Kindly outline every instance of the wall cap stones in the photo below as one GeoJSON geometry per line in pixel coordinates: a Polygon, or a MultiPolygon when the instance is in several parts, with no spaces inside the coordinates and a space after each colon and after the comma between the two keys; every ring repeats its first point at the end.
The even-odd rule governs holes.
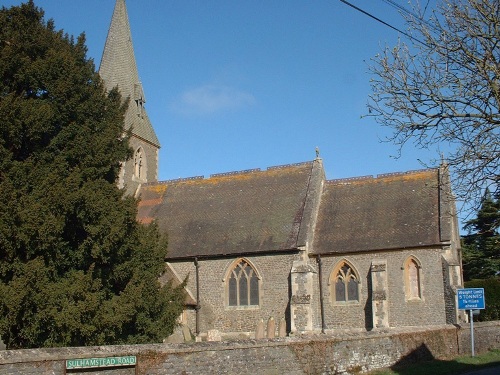
{"type": "MultiPolygon", "coordinates": [[[[204,353],[212,351],[252,350],[256,349],[300,346],[311,343],[329,343],[344,342],[348,345],[354,344],[360,340],[386,339],[391,337],[404,339],[406,337],[414,338],[417,333],[427,333],[431,335],[463,335],[464,346],[469,329],[469,325],[465,324],[461,326],[447,325],[441,325],[422,327],[390,328],[382,330],[363,331],[358,329],[352,330],[344,330],[332,332],[328,331],[324,334],[297,334],[293,337],[256,340],[251,339],[227,342],[208,342],[173,344],[152,344],[62,348],[50,348],[0,351],[0,366],[19,363],[53,361],[61,361],[74,358],[104,357],[126,355],[136,355],[139,364],[141,360],[141,354],[154,352],[160,354],[181,355],[191,353],[204,353]]],[[[500,321],[494,322],[479,322],[475,324],[475,329],[491,331],[491,337],[500,330],[500,321]]],[[[498,341],[493,345],[498,348],[498,341]]],[[[457,348],[462,351],[468,348],[457,348]]]]}

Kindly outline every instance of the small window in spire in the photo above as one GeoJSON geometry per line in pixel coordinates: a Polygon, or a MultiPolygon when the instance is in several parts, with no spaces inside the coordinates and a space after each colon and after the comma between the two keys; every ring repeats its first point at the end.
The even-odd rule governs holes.
{"type": "Polygon", "coordinates": [[[136,103],[137,107],[137,114],[138,116],[143,117],[144,107],[145,102],[146,102],[141,82],[134,84],[134,99],[136,103]]]}

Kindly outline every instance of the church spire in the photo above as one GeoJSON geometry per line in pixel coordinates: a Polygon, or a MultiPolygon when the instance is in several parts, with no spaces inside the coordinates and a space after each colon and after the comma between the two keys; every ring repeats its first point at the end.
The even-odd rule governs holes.
{"type": "Polygon", "coordinates": [[[144,107],[145,97],[139,77],[134,52],[130,28],[125,0],[117,0],[111,22],[107,37],[99,71],[100,76],[104,80],[105,86],[109,91],[117,85],[121,94],[124,99],[129,98],[130,102],[125,118],[125,130],[132,129],[132,134],[160,148],[158,139],[148,117],[144,107]]]}
{"type": "Polygon", "coordinates": [[[134,157],[124,162],[119,176],[118,187],[126,189],[128,194],[136,194],[141,184],[158,180],[158,152],[160,144],[144,107],[145,97],[139,77],[135,58],[125,0],[117,0],[115,6],[99,69],[99,73],[108,91],[117,86],[123,99],[129,99],[129,105],[124,120],[124,130],[131,130],[130,146],[133,150],[134,157]]]}

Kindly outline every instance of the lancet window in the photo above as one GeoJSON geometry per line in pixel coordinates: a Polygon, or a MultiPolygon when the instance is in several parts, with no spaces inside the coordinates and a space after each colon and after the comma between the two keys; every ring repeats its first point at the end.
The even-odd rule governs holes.
{"type": "Polygon", "coordinates": [[[144,180],[146,178],[145,167],[144,154],[143,150],[140,146],[136,151],[134,157],[134,174],[136,178],[144,180]]]}
{"type": "Polygon", "coordinates": [[[410,300],[421,299],[421,268],[420,264],[414,257],[410,257],[405,261],[404,270],[406,298],[410,300]]]}

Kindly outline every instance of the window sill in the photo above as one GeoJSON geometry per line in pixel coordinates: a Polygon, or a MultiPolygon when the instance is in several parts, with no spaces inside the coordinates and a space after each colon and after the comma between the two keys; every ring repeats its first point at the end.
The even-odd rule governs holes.
{"type": "Polygon", "coordinates": [[[412,303],[416,303],[423,302],[422,298],[415,297],[413,298],[406,298],[406,302],[412,303]]]}
{"type": "Polygon", "coordinates": [[[133,182],[137,182],[142,184],[143,183],[147,183],[147,179],[145,178],[140,178],[134,175],[132,175],[132,180],[133,182]]]}
{"type": "Polygon", "coordinates": [[[336,301],[331,304],[334,306],[353,306],[360,305],[360,301],[346,301],[344,302],[340,301],[336,301]]]}
{"type": "Polygon", "coordinates": [[[246,306],[226,306],[226,310],[238,310],[242,311],[249,310],[259,310],[260,308],[260,306],[258,305],[250,305],[246,306]]]}

